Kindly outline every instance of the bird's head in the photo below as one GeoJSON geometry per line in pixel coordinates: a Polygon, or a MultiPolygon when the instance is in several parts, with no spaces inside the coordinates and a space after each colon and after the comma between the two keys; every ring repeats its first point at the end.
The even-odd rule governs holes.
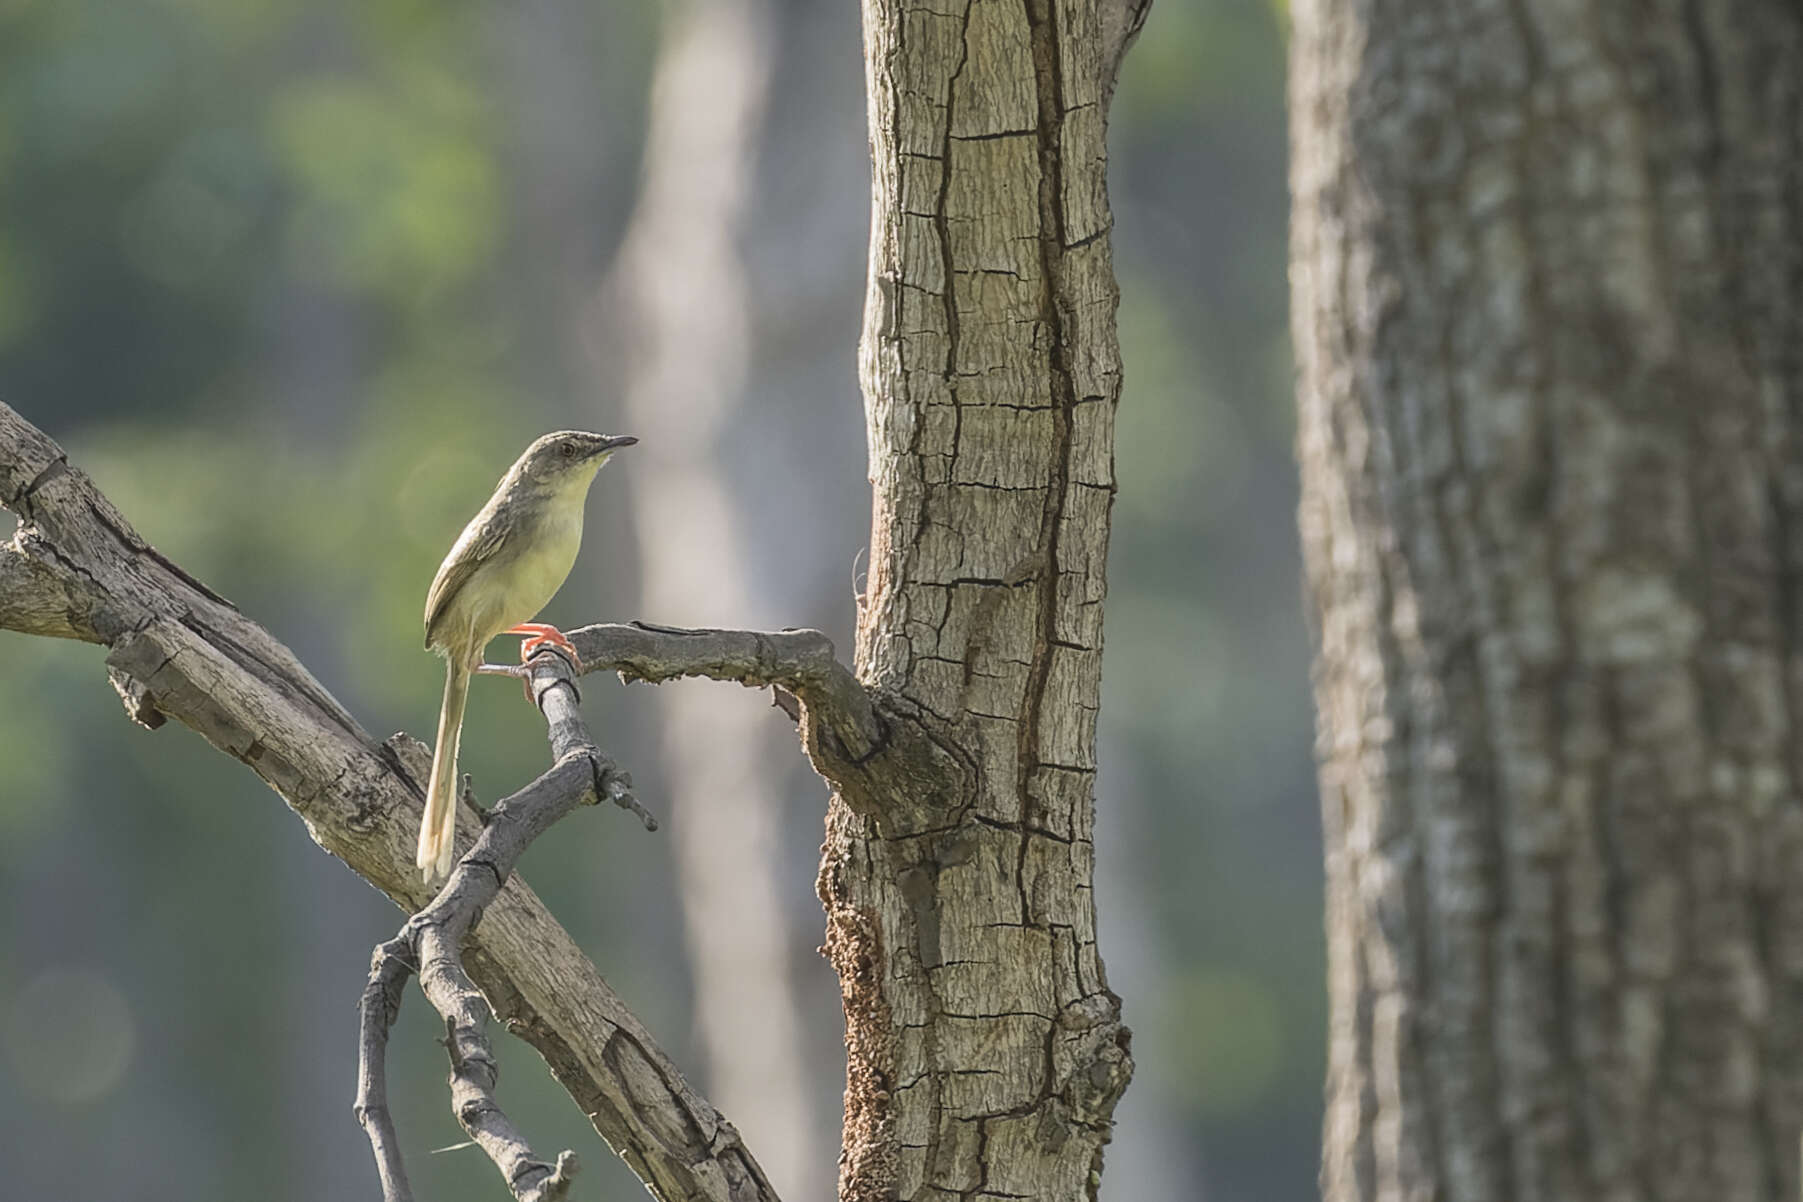
{"type": "Polygon", "coordinates": [[[565,430],[544,435],[533,442],[514,465],[514,474],[524,482],[544,488],[585,485],[599,468],[617,449],[635,444],[638,440],[632,436],[610,436],[583,431],[565,430]]]}

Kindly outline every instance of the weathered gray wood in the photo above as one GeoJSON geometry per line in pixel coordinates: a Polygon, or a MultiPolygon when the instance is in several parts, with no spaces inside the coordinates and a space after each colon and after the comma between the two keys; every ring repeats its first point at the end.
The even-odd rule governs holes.
{"type": "Polygon", "coordinates": [[[1112,428],[1120,381],[1105,174],[1104,111],[1120,49],[1140,7],[1076,0],[865,0],[864,19],[873,162],[873,245],[861,357],[874,489],[869,578],[859,623],[858,676],[878,692],[891,741],[913,730],[948,751],[951,792],[871,807],[857,789],[840,787],[830,814],[819,887],[828,912],[827,951],[842,981],[849,1059],[840,1192],[844,1202],[1013,1195],[1062,1202],[1094,1196],[1113,1109],[1131,1073],[1126,1033],[1096,950],[1091,844],[1105,552],[1114,489],[1112,428]]]}
{"type": "Polygon", "coordinates": [[[780,686],[802,700],[840,755],[860,761],[878,752],[888,737],[871,697],[855,677],[836,657],[832,642],[819,631],[800,629],[776,632],[669,627],[637,622],[596,624],[567,632],[581,659],[583,673],[605,670],[618,672],[623,680],[655,683],[692,675],[733,682],[756,688],[780,686]]]}
{"type": "Polygon", "coordinates": [[[352,1110],[371,1143],[381,1185],[383,1202],[415,1202],[406,1171],[401,1143],[388,1103],[386,1061],[387,1041],[402,1004],[405,985],[417,968],[409,942],[397,938],[378,946],[373,955],[370,975],[359,1003],[359,1038],[358,1083],[352,1110]]]}
{"type": "MultiPolygon", "coordinates": [[[[109,644],[108,669],[135,719],[175,718],[253,769],[301,816],[314,840],[412,912],[431,901],[411,864],[430,752],[405,734],[378,743],[319,685],[282,643],[149,547],[58,446],[6,405],[0,403],[0,501],[20,515],[23,526],[0,558],[0,621],[16,620],[26,629],[109,644]]],[[[598,1131],[651,1187],[667,1198],[744,1202],[776,1197],[742,1169],[736,1133],[684,1078],[517,875],[491,902],[464,952],[469,973],[506,1026],[537,1049],[598,1131]]],[[[463,806],[458,845],[466,848],[479,832],[477,818],[463,806]]],[[[827,680],[831,672],[810,663],[809,679],[827,680]]]]}
{"type": "MultiPolygon", "coordinates": [[[[781,688],[797,700],[802,747],[834,789],[818,884],[846,1010],[848,1066],[840,1190],[844,1202],[1013,1197],[1065,1202],[1095,1197],[1114,1107],[1132,1073],[1127,1034],[1096,949],[1092,840],[1106,540],[1114,488],[1112,423],[1120,382],[1105,172],[1105,110],[1120,52],[1145,13],[1139,0],[966,0],[941,9],[913,0],[866,0],[865,27],[875,169],[871,274],[861,361],[871,445],[873,537],[854,678],[819,634],[591,627],[573,635],[587,671],[608,666],[645,681],[697,674],[781,688]]],[[[108,643],[132,713],[168,712],[251,764],[305,815],[317,838],[411,908],[425,902],[409,869],[423,750],[409,740],[376,748],[269,637],[142,549],[97,558],[155,578],[119,589],[132,605],[84,619],[108,643]],[[236,638],[202,637],[228,625],[236,638]]],[[[515,878],[499,894],[466,953],[471,972],[501,1016],[543,1051],[578,1103],[641,1176],[670,1199],[747,1197],[713,1152],[729,1130],[661,1056],[515,878]]],[[[55,455],[26,450],[0,496],[24,492],[55,455]]]]}
{"type": "Polygon", "coordinates": [[[1300,378],[1301,524],[1319,640],[1315,678],[1327,851],[1332,1028],[1323,1180],[1328,1202],[1431,1198],[1459,1202],[1774,1202],[1796,1199],[1803,1106],[1803,639],[1803,456],[1803,9],[1733,0],[1489,0],[1326,3],[1292,4],[1293,319],[1300,378]]]}
{"type": "MultiPolygon", "coordinates": [[[[396,1135],[386,1103],[385,1048],[407,979],[417,974],[422,990],[445,1021],[453,1113],[470,1138],[489,1156],[518,1202],[557,1202],[566,1197],[580,1162],[567,1150],[552,1163],[535,1159],[524,1135],[507,1118],[496,1096],[498,1065],[486,1033],[489,1005],[465,969],[461,947],[533,841],[578,806],[606,799],[636,809],[625,773],[593,744],[578,707],[574,665],[560,652],[541,648],[529,666],[513,670],[527,678],[529,694],[546,717],[553,764],[545,773],[483,814],[482,833],[457,864],[433,901],[406,921],[397,936],[374,949],[369,979],[360,1002],[359,1086],[354,1109],[371,1142],[387,1202],[413,1202],[396,1135]]],[[[752,1199],[772,1196],[762,1172],[729,1127],[724,1124],[710,1151],[729,1174],[731,1197],[752,1199]]]]}

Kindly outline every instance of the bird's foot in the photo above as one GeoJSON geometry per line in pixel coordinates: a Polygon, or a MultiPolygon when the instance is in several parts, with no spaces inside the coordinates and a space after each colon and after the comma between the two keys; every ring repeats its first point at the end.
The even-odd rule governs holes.
{"type": "Polygon", "coordinates": [[[477,674],[506,676],[521,681],[524,695],[529,702],[534,702],[533,689],[533,668],[529,663],[513,664],[502,664],[482,663],[472,670],[477,674]]]}
{"type": "Polygon", "coordinates": [[[545,646],[550,646],[566,654],[576,668],[580,668],[581,660],[573,643],[560,630],[549,624],[529,622],[519,624],[508,629],[503,633],[527,635],[520,648],[521,663],[527,662],[536,651],[545,646]]]}
{"type": "MultiPolygon", "coordinates": [[[[546,623],[526,622],[512,627],[502,633],[528,635],[521,644],[520,655],[522,665],[528,664],[536,652],[546,647],[563,656],[568,662],[573,672],[581,672],[581,660],[573,643],[557,628],[546,623]]],[[[529,672],[522,683],[527,701],[537,703],[529,672]]]]}

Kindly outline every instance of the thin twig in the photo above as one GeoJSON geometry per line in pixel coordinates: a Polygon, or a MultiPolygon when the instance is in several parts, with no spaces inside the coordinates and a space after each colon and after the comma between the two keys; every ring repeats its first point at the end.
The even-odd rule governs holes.
{"type": "MultiPolygon", "coordinates": [[[[61,447],[7,405],[0,402],[0,504],[20,515],[22,526],[0,553],[0,628],[108,646],[106,669],[132,720],[153,728],[172,718],[254,771],[304,819],[307,834],[410,912],[430,902],[412,865],[430,751],[407,734],[373,739],[279,640],[148,544],[61,447]]],[[[467,970],[511,1030],[535,1048],[598,1131],[658,1196],[719,1202],[774,1202],[777,1197],[734,1129],[689,1083],[524,882],[516,876],[496,896],[463,950],[467,970]]],[[[398,1149],[382,1088],[360,1080],[359,1116],[390,1149],[398,1149]]],[[[379,1064],[392,1016],[377,1005],[363,1050],[369,1065],[379,1064]]],[[[618,782],[601,782],[621,805],[636,807],[618,782]]],[[[594,796],[594,763],[584,759],[585,796],[594,796]]],[[[398,1165],[398,1152],[378,1152],[379,1166],[398,1165]]],[[[461,822],[473,832],[475,813],[465,810],[461,822]]]]}
{"type": "Polygon", "coordinates": [[[591,740],[577,704],[573,667],[564,656],[546,647],[525,670],[532,695],[546,718],[554,764],[540,777],[487,812],[481,834],[463,856],[436,898],[403,925],[396,938],[376,947],[361,1005],[359,1087],[356,1112],[371,1142],[387,1202],[412,1202],[386,1100],[384,1059],[387,1035],[398,1011],[405,980],[417,971],[424,994],[446,1022],[453,1110],[464,1130],[495,1164],[518,1202],[553,1202],[564,1197],[579,1165],[574,1154],[565,1150],[553,1164],[534,1158],[526,1139],[507,1118],[494,1093],[499,1070],[486,1031],[491,1007],[464,970],[462,943],[534,839],[580,805],[606,798],[638,814],[650,830],[657,824],[630,793],[630,779],[591,740]]]}
{"type": "Polygon", "coordinates": [[[359,1006],[360,1024],[358,1090],[353,1110],[372,1144],[385,1202],[412,1202],[411,1190],[406,1176],[398,1138],[387,1102],[385,1057],[388,1035],[399,1010],[405,983],[415,968],[411,949],[403,939],[394,939],[378,946],[372,958],[370,976],[359,1006]]]}

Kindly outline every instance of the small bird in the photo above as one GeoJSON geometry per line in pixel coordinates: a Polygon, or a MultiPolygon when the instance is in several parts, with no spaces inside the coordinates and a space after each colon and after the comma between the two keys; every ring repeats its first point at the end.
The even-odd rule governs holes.
{"type": "Polygon", "coordinates": [[[448,875],[453,862],[457,754],[470,677],[483,660],[486,643],[501,633],[519,633],[531,636],[522,646],[522,661],[545,643],[561,646],[575,658],[574,646],[554,627],[528,621],[546,605],[567,578],[579,550],[587,491],[597,471],[617,449],[637,443],[636,437],[561,430],[538,438],[513,464],[481,511],[469,522],[440,567],[428,593],[425,611],[425,646],[447,659],[446,681],[416,862],[427,885],[448,875]]]}

